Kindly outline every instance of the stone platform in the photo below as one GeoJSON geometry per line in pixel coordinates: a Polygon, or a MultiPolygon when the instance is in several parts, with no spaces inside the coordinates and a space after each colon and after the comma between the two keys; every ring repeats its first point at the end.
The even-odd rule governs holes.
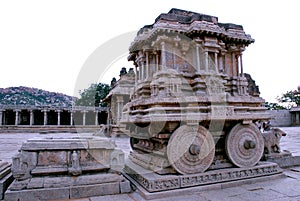
{"type": "Polygon", "coordinates": [[[284,150],[283,152],[277,154],[269,155],[265,156],[265,160],[269,162],[273,162],[278,164],[281,168],[286,168],[296,166],[300,164],[300,156],[292,156],[292,154],[288,151],[284,150]]]}
{"type": "Polygon", "coordinates": [[[56,200],[78,198],[125,193],[131,192],[130,183],[120,173],[124,166],[124,154],[121,150],[117,149],[115,143],[109,139],[88,135],[77,137],[47,137],[30,139],[23,143],[19,153],[14,156],[11,170],[15,180],[9,187],[4,196],[6,201],[56,200]]]}
{"type": "Polygon", "coordinates": [[[144,198],[148,199],[152,199],[166,194],[171,195],[177,192],[181,193],[185,193],[190,192],[193,188],[198,187],[206,189],[207,188],[212,189],[215,184],[219,184],[226,185],[226,183],[233,182],[237,185],[240,183],[245,183],[245,181],[251,182],[251,180],[255,180],[259,179],[259,181],[268,180],[273,176],[282,176],[282,171],[280,167],[275,163],[269,162],[260,162],[256,166],[252,167],[242,168],[230,168],[215,170],[208,171],[203,173],[184,175],[159,175],[143,168],[139,166],[128,160],[126,163],[124,170],[124,175],[132,182],[136,185],[139,191],[144,198]]]}
{"type": "Polygon", "coordinates": [[[55,177],[51,176],[43,177],[36,177],[20,181],[15,180],[6,192],[5,195],[5,201],[14,201],[18,200],[22,201],[45,200],[53,200],[72,199],[88,197],[94,196],[111,195],[125,193],[127,193],[131,191],[130,185],[129,181],[125,179],[122,175],[114,174],[99,174],[83,175],[76,177],[63,176],[55,177]]]}

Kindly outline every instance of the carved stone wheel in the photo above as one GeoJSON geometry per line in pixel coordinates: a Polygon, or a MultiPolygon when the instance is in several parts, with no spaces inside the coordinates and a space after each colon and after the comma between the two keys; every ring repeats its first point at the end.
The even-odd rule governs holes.
{"type": "Polygon", "coordinates": [[[182,174],[190,174],[203,172],[208,169],[213,161],[215,153],[215,145],[214,140],[212,136],[207,129],[201,126],[192,126],[184,125],[175,130],[168,143],[167,150],[167,156],[169,161],[174,169],[178,172],[182,174]]]}
{"type": "Polygon", "coordinates": [[[257,126],[252,123],[247,125],[239,124],[235,125],[227,136],[225,142],[225,149],[228,157],[231,162],[235,165],[239,167],[250,167],[256,165],[262,157],[264,149],[264,141],[262,135],[257,126]]]}

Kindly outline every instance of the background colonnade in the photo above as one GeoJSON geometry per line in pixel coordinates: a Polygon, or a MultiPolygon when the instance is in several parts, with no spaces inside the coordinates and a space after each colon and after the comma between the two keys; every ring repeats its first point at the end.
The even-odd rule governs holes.
{"type": "Polygon", "coordinates": [[[84,107],[80,106],[70,107],[42,107],[24,106],[6,105],[0,107],[0,126],[7,126],[12,125],[16,126],[21,125],[33,126],[37,125],[42,126],[51,125],[60,126],[89,125],[93,125],[106,124],[107,120],[107,108],[103,107],[84,107]]]}

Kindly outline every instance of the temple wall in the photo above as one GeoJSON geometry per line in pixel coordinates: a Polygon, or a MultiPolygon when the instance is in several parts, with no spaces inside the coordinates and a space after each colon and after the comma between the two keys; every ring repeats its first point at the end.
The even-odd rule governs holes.
{"type": "Polygon", "coordinates": [[[267,112],[273,116],[273,118],[271,120],[271,125],[274,126],[283,127],[287,126],[291,126],[292,122],[291,114],[289,110],[268,110],[267,112]]]}

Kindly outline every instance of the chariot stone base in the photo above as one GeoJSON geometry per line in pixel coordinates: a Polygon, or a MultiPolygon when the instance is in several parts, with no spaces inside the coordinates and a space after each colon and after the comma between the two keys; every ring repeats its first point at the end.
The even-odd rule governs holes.
{"type": "Polygon", "coordinates": [[[36,177],[28,179],[21,181],[16,180],[12,183],[8,189],[5,194],[5,201],[15,201],[17,200],[22,201],[45,200],[53,200],[72,199],[114,194],[127,193],[131,191],[130,182],[121,175],[109,173],[101,174],[82,175],[77,177],[63,176],[57,176],[36,177]]]}
{"type": "Polygon", "coordinates": [[[124,174],[132,183],[136,185],[143,197],[147,199],[152,199],[156,197],[162,196],[163,194],[174,195],[174,193],[185,193],[190,191],[196,188],[196,191],[203,190],[212,189],[225,188],[226,185],[233,186],[241,185],[242,184],[253,181],[259,181],[268,180],[272,177],[283,176],[281,168],[275,163],[269,162],[259,162],[256,166],[252,167],[240,168],[228,168],[224,169],[212,170],[203,173],[184,175],[159,175],[155,173],[145,169],[139,166],[128,160],[126,163],[124,170],[124,174]]]}

